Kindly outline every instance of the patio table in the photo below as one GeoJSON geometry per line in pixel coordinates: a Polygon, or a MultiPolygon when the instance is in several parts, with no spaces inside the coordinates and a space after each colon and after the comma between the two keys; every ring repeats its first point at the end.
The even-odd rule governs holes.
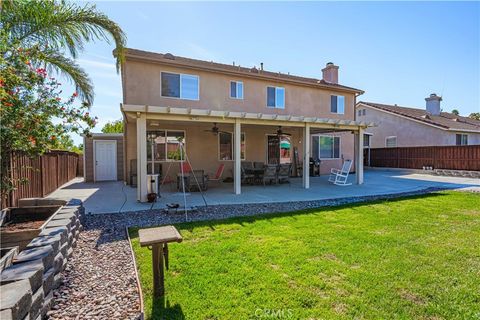
{"type": "Polygon", "coordinates": [[[245,171],[248,174],[253,174],[255,176],[254,180],[257,180],[261,178],[264,172],[264,168],[246,168],[245,171]]]}
{"type": "Polygon", "coordinates": [[[141,247],[151,247],[152,253],[152,261],[154,288],[154,296],[159,297],[163,296],[165,292],[164,285],[164,264],[167,271],[169,267],[168,258],[168,242],[182,242],[183,238],[174,226],[169,225],[155,228],[141,229],[139,231],[139,239],[141,247]]]}

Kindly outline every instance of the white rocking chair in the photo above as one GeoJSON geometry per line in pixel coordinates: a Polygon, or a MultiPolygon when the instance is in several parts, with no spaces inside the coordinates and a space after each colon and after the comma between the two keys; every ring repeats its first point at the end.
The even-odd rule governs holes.
{"type": "Polygon", "coordinates": [[[353,183],[347,183],[348,176],[352,165],[352,160],[346,160],[343,164],[342,168],[338,169],[332,168],[331,171],[328,181],[331,182],[336,185],[343,186],[351,185],[353,183]]]}

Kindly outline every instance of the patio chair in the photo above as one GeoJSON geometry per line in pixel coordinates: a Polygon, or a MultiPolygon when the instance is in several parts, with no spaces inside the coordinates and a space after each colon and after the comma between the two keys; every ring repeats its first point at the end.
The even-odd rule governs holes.
{"type": "Polygon", "coordinates": [[[182,172],[182,168],[183,169],[183,173],[186,174],[190,173],[192,170],[191,166],[190,165],[187,161],[184,161],[180,162],[180,169],[179,167],[180,171],[178,172],[182,172]]]}
{"type": "Polygon", "coordinates": [[[255,177],[255,176],[253,173],[249,172],[248,173],[243,165],[241,167],[241,181],[242,183],[253,184],[255,177]]]}
{"type": "Polygon", "coordinates": [[[281,164],[279,167],[277,177],[277,179],[279,183],[286,182],[290,183],[291,168],[291,164],[281,164]]]}
{"type": "Polygon", "coordinates": [[[254,168],[253,167],[253,163],[250,161],[242,161],[241,163],[241,167],[247,170],[250,169],[254,168]]]}
{"type": "Polygon", "coordinates": [[[346,160],[343,164],[342,168],[338,169],[332,168],[331,171],[328,181],[331,182],[336,185],[343,186],[351,185],[353,183],[347,183],[348,176],[352,165],[352,160],[346,160]]]}
{"type": "Polygon", "coordinates": [[[263,183],[265,187],[267,181],[270,183],[274,182],[276,185],[277,181],[277,166],[275,165],[266,165],[264,168],[263,179],[263,183]]]}
{"type": "Polygon", "coordinates": [[[189,174],[190,176],[188,180],[189,185],[188,186],[188,190],[191,191],[201,189],[201,191],[206,191],[207,189],[208,176],[204,174],[204,170],[192,170],[189,174]]]}
{"type": "Polygon", "coordinates": [[[254,162],[253,165],[255,169],[263,169],[264,167],[264,163],[262,162],[254,162]]]}
{"type": "Polygon", "coordinates": [[[215,182],[222,182],[222,177],[225,166],[226,165],[222,163],[218,168],[215,174],[211,179],[211,177],[207,175],[208,179],[207,179],[210,183],[210,181],[215,182]]]}

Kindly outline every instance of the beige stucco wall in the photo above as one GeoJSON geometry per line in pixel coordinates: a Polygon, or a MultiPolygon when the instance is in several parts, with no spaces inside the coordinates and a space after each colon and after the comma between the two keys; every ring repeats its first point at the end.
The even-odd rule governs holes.
{"type": "MultiPolygon", "coordinates": [[[[370,127],[364,131],[373,134],[370,139],[372,148],[381,148],[385,147],[385,140],[387,136],[397,136],[397,147],[420,146],[431,146],[456,145],[456,132],[447,131],[414,121],[407,118],[401,117],[372,108],[359,106],[359,109],[366,109],[366,116],[357,116],[357,120],[376,123],[378,127],[370,127]]],[[[472,133],[468,133],[468,145],[480,144],[480,134],[472,133]]]]}
{"type": "MultiPolygon", "coordinates": [[[[220,163],[225,163],[225,169],[223,177],[232,177],[233,161],[223,161],[219,160],[218,148],[218,137],[208,132],[203,131],[210,129],[212,125],[209,123],[170,123],[155,121],[159,122],[159,126],[152,127],[147,123],[147,130],[160,130],[164,129],[185,130],[186,134],[185,139],[185,144],[188,157],[194,169],[203,169],[205,172],[213,175],[216,171],[220,163]]],[[[245,133],[246,141],[246,160],[266,163],[267,134],[274,134],[278,128],[274,126],[261,126],[243,125],[241,131],[245,133]]],[[[126,146],[125,150],[127,162],[127,173],[126,177],[127,183],[130,183],[130,161],[137,158],[136,151],[136,127],[135,123],[130,121],[127,125],[126,130],[126,146]]],[[[354,136],[349,132],[338,132],[334,134],[341,137],[341,155],[346,159],[354,159],[354,136]]],[[[291,134],[292,152],[293,157],[293,147],[298,147],[299,159],[301,163],[303,154],[302,129],[289,127],[282,130],[291,134]]],[[[343,160],[341,159],[326,159],[321,161],[321,174],[329,173],[331,168],[340,168],[343,160]]],[[[164,176],[168,168],[168,176],[175,177],[179,170],[178,162],[162,162],[163,172],[164,176]]],[[[229,124],[217,124],[221,131],[233,132],[233,125],[229,124]]]]}
{"type": "Polygon", "coordinates": [[[84,152],[85,170],[84,175],[85,181],[90,182],[94,181],[94,161],[95,163],[93,148],[94,148],[93,141],[96,140],[115,140],[117,143],[117,152],[116,156],[117,162],[117,180],[124,180],[124,161],[123,140],[123,136],[103,136],[105,137],[97,136],[91,137],[84,137],[84,152]]]}
{"type": "Polygon", "coordinates": [[[245,77],[228,75],[218,73],[174,67],[166,65],[127,60],[123,68],[124,104],[199,108],[203,109],[237,111],[242,112],[255,112],[269,114],[286,114],[302,116],[308,116],[337,119],[354,119],[354,107],[355,101],[353,93],[288,84],[245,77]],[[196,101],[165,97],[161,96],[161,71],[199,75],[200,100],[196,101]],[[267,86],[279,86],[285,88],[285,109],[267,108],[267,86]],[[330,112],[330,95],[345,95],[345,114],[341,115],[330,112]],[[244,88],[244,100],[230,98],[230,81],[242,81],[244,88]]]}

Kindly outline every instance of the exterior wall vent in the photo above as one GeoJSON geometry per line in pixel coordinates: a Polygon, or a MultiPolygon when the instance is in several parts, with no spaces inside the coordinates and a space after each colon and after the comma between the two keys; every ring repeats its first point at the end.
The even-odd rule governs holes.
{"type": "Polygon", "coordinates": [[[175,56],[174,55],[170,53],[166,53],[164,56],[165,59],[174,60],[175,60],[175,56]]]}

